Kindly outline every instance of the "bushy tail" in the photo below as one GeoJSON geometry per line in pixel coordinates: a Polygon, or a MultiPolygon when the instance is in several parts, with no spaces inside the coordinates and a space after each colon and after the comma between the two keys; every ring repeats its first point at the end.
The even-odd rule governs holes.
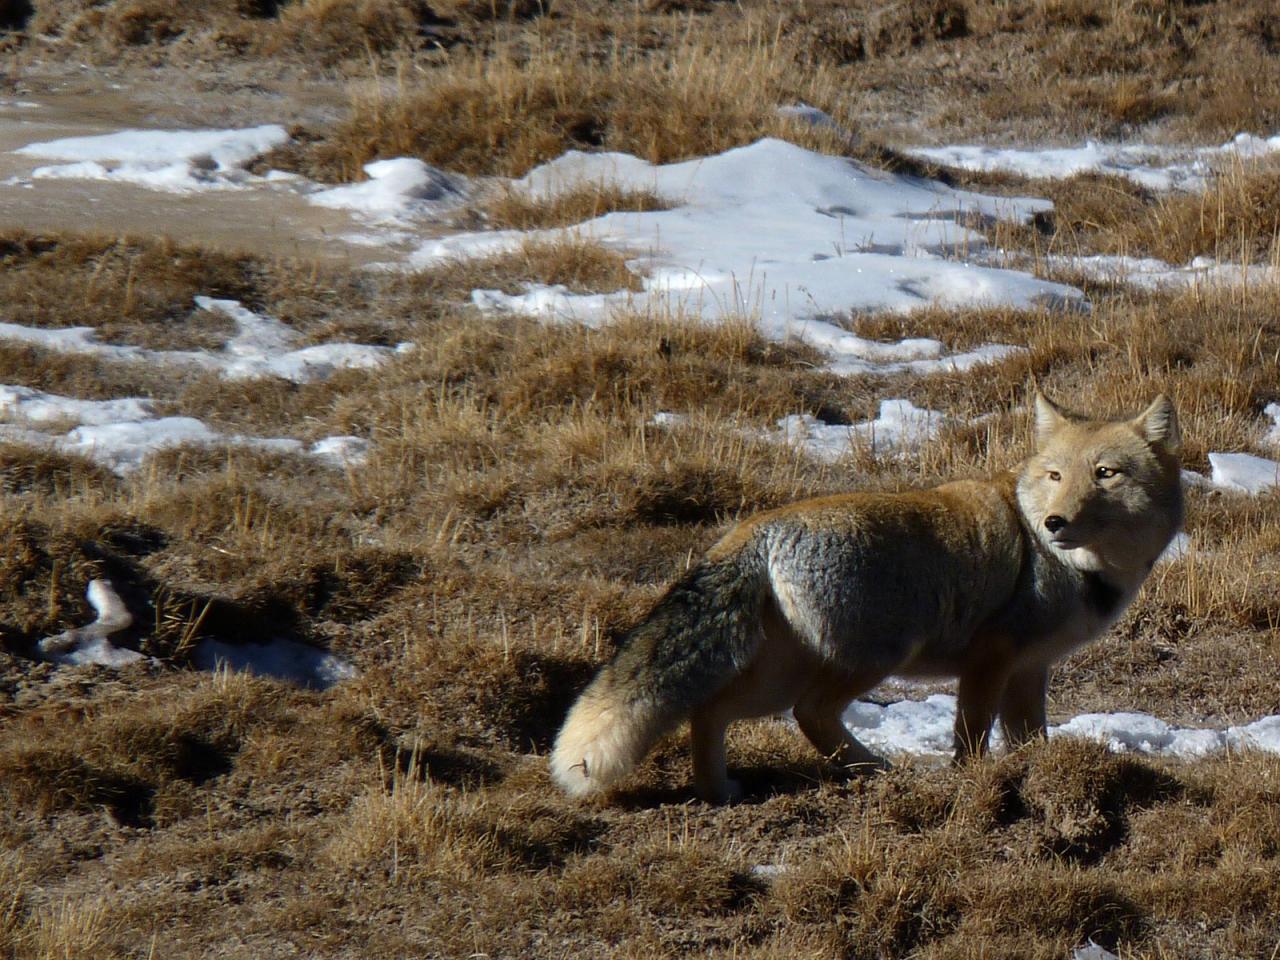
{"type": "Polygon", "coordinates": [[[703,561],[672,586],[646,618],[622,639],[617,654],[599,673],[571,709],[555,743],[550,762],[553,779],[571,795],[585,795],[615,783],[638,764],[657,740],[723,687],[739,671],[750,663],[759,640],[759,618],[767,584],[763,560],[751,544],[726,557],[703,561]]]}

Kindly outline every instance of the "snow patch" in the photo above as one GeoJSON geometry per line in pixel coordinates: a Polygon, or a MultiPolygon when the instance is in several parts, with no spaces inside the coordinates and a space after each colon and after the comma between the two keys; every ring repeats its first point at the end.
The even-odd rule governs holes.
{"type": "Polygon", "coordinates": [[[1264,437],[1263,442],[1269,445],[1280,446],[1280,403],[1273,402],[1268,404],[1264,409],[1264,414],[1270,418],[1272,422],[1272,426],[1264,437]]]}
{"type": "Polygon", "coordinates": [[[981,172],[1004,171],[1031,178],[1060,179],[1083,173],[1109,174],[1125,177],[1150,190],[1202,190],[1219,162],[1232,158],[1255,159],[1280,150],[1280,137],[1262,138],[1242,132],[1232,140],[1217,147],[1179,148],[1140,144],[1124,145],[1088,141],[1077,147],[1029,149],[968,145],[916,148],[905,151],[910,155],[943,165],[981,172]]]}
{"type": "Polygon", "coordinates": [[[876,454],[917,450],[925,443],[936,438],[947,418],[940,412],[918,408],[907,399],[889,399],[880,402],[879,414],[875,419],[848,425],[827,424],[809,415],[793,415],[778,421],[780,436],[773,438],[800,448],[811,457],[828,462],[836,461],[857,447],[864,447],[876,454]]]}
{"type": "Polygon", "coordinates": [[[0,385],[0,420],[11,421],[0,423],[0,441],[20,443],[87,457],[122,475],[138,470],[148,456],[160,450],[183,445],[218,446],[240,446],[285,453],[308,454],[334,466],[359,465],[368,453],[369,441],[349,436],[327,437],[309,445],[295,439],[251,437],[218,433],[196,418],[178,416],[156,417],[149,400],[134,398],[104,401],[84,401],[25,388],[0,385]],[[62,434],[32,427],[77,424],[62,434]]]}
{"type": "Polygon", "coordinates": [[[263,180],[242,169],[249,160],[289,141],[289,137],[282,125],[268,124],[245,129],[145,130],[125,130],[106,135],[66,138],[29,144],[13,152],[19,155],[70,162],[37,168],[29,175],[35,179],[73,178],[128,183],[162,191],[187,192],[234,189],[263,180]]]}
{"type": "Polygon", "coordinates": [[[398,223],[417,218],[437,216],[460,206],[465,200],[468,192],[467,181],[458,175],[448,174],[414,158],[398,158],[368,163],[363,168],[369,179],[364,182],[337,187],[312,193],[306,199],[319,206],[348,210],[372,221],[398,223]]]}
{"type": "Polygon", "coordinates": [[[113,668],[119,668],[147,659],[144,655],[136,651],[114,646],[107,638],[132,626],[133,618],[115,590],[110,580],[96,579],[89,582],[86,597],[98,616],[91,624],[40,640],[36,650],[42,658],[51,662],[68,665],[96,664],[113,668]]]}
{"type": "Polygon", "coordinates": [[[713,320],[748,314],[771,339],[799,338],[827,350],[837,370],[868,373],[877,363],[916,364],[919,370],[962,369],[1008,355],[1015,348],[997,345],[952,358],[943,357],[940,343],[912,344],[897,350],[854,337],[830,320],[855,310],[908,311],[931,305],[955,307],[991,304],[1019,307],[1087,305],[1077,289],[969,260],[987,247],[984,235],[966,225],[970,218],[1025,221],[1052,206],[1047,200],[987,196],[870,168],[851,160],[818,154],[779,140],[766,139],[708,158],[657,167],[626,154],[571,152],[534,170],[513,186],[536,199],[555,195],[585,183],[654,192],[675,206],[661,211],[610,213],[565,230],[479,232],[432,239],[409,256],[411,266],[422,268],[450,260],[518,249],[522,244],[579,237],[632,255],[629,265],[642,279],[643,290],[579,296],[555,286],[530,286],[516,296],[488,290],[474,292],[473,300],[484,309],[512,311],[598,325],[620,310],[671,313],[713,320]]]}
{"type": "Polygon", "coordinates": [[[1244,453],[1209,453],[1208,458],[1211,466],[1210,485],[1224,489],[1251,494],[1259,494],[1280,486],[1280,462],[1244,453]]]}
{"type": "Polygon", "coordinates": [[[1280,270],[1264,265],[1221,263],[1208,257],[1197,257],[1185,266],[1176,266],[1155,258],[1141,258],[1116,255],[1064,256],[1052,255],[1043,259],[1047,267],[1078,271],[1092,279],[1104,282],[1122,283],[1146,290],[1162,290],[1186,287],[1209,289],[1273,284],[1280,280],[1280,270]]]}
{"type": "Polygon", "coordinates": [[[25,343],[61,353],[87,354],[118,362],[138,362],[209,370],[234,381],[273,376],[299,384],[321,380],[341,369],[368,369],[380,365],[395,353],[407,351],[412,345],[403,344],[395,348],[347,343],[332,343],[295,348],[299,336],[281,321],[249,311],[236,301],[197,296],[194,303],[201,309],[223,313],[235,321],[237,332],[220,351],[157,351],[130,345],[104,344],[97,340],[96,331],[89,327],[47,329],[0,322],[0,339],[25,343]]]}
{"type": "MultiPolygon", "coordinates": [[[[1083,714],[1050,729],[1051,736],[1074,736],[1099,741],[1115,752],[1197,759],[1229,749],[1256,749],[1280,754],[1280,716],[1268,716],[1249,724],[1219,728],[1178,728],[1146,713],[1083,714]]],[[[956,698],[950,694],[932,694],[924,700],[902,700],[885,705],[855,700],[842,717],[850,732],[872,749],[894,753],[941,756],[952,753],[956,698]]],[[[992,744],[997,745],[1000,739],[998,729],[993,732],[992,744]]]]}
{"type": "Polygon", "coordinates": [[[359,672],[354,665],[330,652],[290,640],[280,639],[264,644],[233,644],[214,639],[207,639],[198,643],[194,651],[193,662],[199,669],[214,670],[224,669],[284,680],[310,688],[325,689],[358,676],[359,672]]]}
{"type": "MultiPolygon", "coordinates": [[[[916,450],[937,436],[947,419],[941,412],[917,408],[907,399],[889,399],[881,402],[878,415],[875,419],[847,425],[825,423],[809,414],[796,414],[777,420],[777,430],[743,429],[739,431],[744,437],[793,446],[815,459],[830,463],[838,461],[856,448],[864,448],[877,455],[886,455],[916,450]]],[[[684,426],[690,421],[687,415],[660,411],[651,420],[654,425],[662,427],[684,426]]]]}

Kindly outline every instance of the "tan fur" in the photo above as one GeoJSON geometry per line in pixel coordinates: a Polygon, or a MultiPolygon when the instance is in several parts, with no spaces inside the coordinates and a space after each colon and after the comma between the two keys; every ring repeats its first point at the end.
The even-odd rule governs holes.
{"type": "Polygon", "coordinates": [[[633,767],[661,735],[686,718],[690,719],[695,787],[707,800],[731,800],[738,788],[726,778],[724,736],[731,721],[793,709],[800,731],[825,755],[845,767],[880,767],[884,763],[850,735],[840,719],[849,702],[890,674],[958,677],[955,757],[982,753],[997,715],[1012,746],[1045,732],[1045,692],[1050,664],[1099,634],[1118,617],[1182,522],[1177,416],[1164,396],[1133,420],[1095,421],[1072,416],[1037,394],[1035,408],[1037,452],[1016,470],[984,482],[965,481],[903,494],[853,493],[804,501],[750,518],[727,533],[623,640],[616,655],[573,707],[552,753],[555,780],[575,796],[612,785],[633,767]]]}

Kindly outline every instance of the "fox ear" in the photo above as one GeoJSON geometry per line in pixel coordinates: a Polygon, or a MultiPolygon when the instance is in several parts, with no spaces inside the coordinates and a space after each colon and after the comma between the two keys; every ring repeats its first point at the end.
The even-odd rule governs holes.
{"type": "Polygon", "coordinates": [[[1160,394],[1146,410],[1131,422],[1134,427],[1149,443],[1161,445],[1170,452],[1177,452],[1181,445],[1181,435],[1176,412],[1172,402],[1166,395],[1160,394]]]}
{"type": "Polygon", "coordinates": [[[1060,409],[1042,393],[1037,389],[1034,396],[1034,435],[1037,446],[1042,446],[1047,439],[1061,426],[1068,422],[1067,418],[1060,409]]]}

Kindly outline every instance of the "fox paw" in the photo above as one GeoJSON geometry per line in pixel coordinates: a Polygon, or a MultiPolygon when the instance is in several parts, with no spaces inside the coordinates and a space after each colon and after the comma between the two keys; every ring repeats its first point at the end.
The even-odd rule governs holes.
{"type": "Polygon", "coordinates": [[[720,805],[736,803],[742,799],[744,792],[742,785],[739,780],[726,778],[716,784],[700,785],[696,786],[696,792],[699,798],[708,803],[720,805]]]}

